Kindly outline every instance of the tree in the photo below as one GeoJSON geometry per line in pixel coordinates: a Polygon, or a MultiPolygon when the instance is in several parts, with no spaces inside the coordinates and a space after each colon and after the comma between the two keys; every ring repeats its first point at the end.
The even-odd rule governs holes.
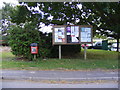
{"type": "Polygon", "coordinates": [[[93,25],[96,29],[97,30],[101,33],[99,34],[103,34],[109,37],[113,37],[113,38],[117,39],[117,51],[119,50],[119,46],[120,32],[120,23],[119,25],[120,19],[120,10],[119,12],[120,8],[120,3],[116,2],[112,3],[114,2],[104,3],[106,2],[102,3],[104,2],[99,3],[93,2],[95,3],[82,3],[83,7],[83,12],[86,12],[84,18],[85,21],[90,24],[93,25]]]}
{"type": "Polygon", "coordinates": [[[14,23],[11,23],[10,19],[11,21],[10,14],[10,13],[13,9],[14,8],[11,4],[7,3],[4,2],[4,5],[6,6],[2,7],[1,11],[0,9],[1,15],[1,19],[0,20],[2,24],[1,25],[1,30],[0,35],[3,37],[1,39],[3,40],[1,41],[3,46],[8,45],[8,35],[7,30],[9,30],[9,27],[14,23]]]}
{"type": "MultiPolygon", "coordinates": [[[[22,16],[25,20],[29,20],[29,18],[34,19],[31,17],[38,18],[35,20],[39,20],[38,25],[41,22],[46,24],[47,25],[51,24],[56,25],[72,24],[81,25],[87,24],[88,25],[92,25],[94,26],[94,30],[99,30],[101,34],[105,34],[110,36],[107,31],[110,31],[115,34],[115,33],[119,33],[119,31],[120,30],[116,29],[119,28],[119,10],[120,6],[119,3],[90,3],[84,2],[86,3],[72,2],[37,2],[24,2],[25,5],[21,6],[20,7],[19,12],[25,11],[28,14],[23,13],[22,16]],[[29,8],[33,8],[34,7],[39,7],[39,10],[43,12],[43,14],[39,13],[41,12],[29,8]],[[82,8],[81,9],[77,6],[80,4],[82,4],[82,8]],[[54,17],[51,19],[49,19],[50,16],[54,17]],[[115,27],[113,26],[117,27],[118,28],[113,28],[115,27]],[[27,7],[26,5],[27,3],[27,7]],[[35,17],[36,16],[38,17],[35,17]]],[[[16,14],[16,20],[21,21],[22,18],[17,18],[22,15],[20,14],[18,14],[18,17],[16,14]]],[[[115,36],[117,35],[113,35],[113,37],[115,36]]],[[[13,20],[15,20],[14,17],[13,20]]],[[[15,21],[15,22],[19,23],[16,21],[15,21]]],[[[24,19],[23,20],[24,22],[24,19]]]]}
{"type": "Polygon", "coordinates": [[[45,41],[41,36],[41,33],[36,29],[35,28],[36,26],[37,25],[31,22],[28,23],[27,21],[24,26],[14,25],[9,28],[11,29],[7,31],[10,33],[9,36],[9,43],[11,47],[12,51],[13,54],[17,56],[21,56],[30,60],[33,60],[33,56],[30,52],[30,44],[33,43],[37,43],[39,48],[39,51],[37,55],[37,59],[38,57],[45,58],[49,53],[50,51],[47,47],[46,49],[46,45],[42,45],[46,42],[45,41]]]}
{"type": "MultiPolygon", "coordinates": [[[[38,24],[41,22],[46,24],[47,25],[52,24],[57,25],[72,24],[77,24],[77,22],[76,21],[82,17],[78,16],[81,15],[81,12],[78,6],[77,7],[78,3],[76,2],[70,2],[72,3],[68,2],[37,2],[39,3],[35,2],[24,2],[24,4],[20,6],[18,6],[19,9],[17,13],[19,14],[14,14],[14,10],[13,13],[12,17],[11,15],[12,21],[13,22],[15,22],[19,24],[29,20],[33,20],[33,18],[36,18],[37,21],[39,21],[38,24]],[[36,7],[39,7],[39,10],[32,9],[36,7]],[[53,16],[53,19],[49,19],[50,16],[53,16]],[[22,14],[22,18],[18,18],[21,17],[22,14]],[[23,13],[24,12],[26,13],[23,13]],[[15,16],[17,17],[14,17],[15,16]]],[[[83,23],[82,21],[81,24],[83,23]]]]}
{"type": "Polygon", "coordinates": [[[46,36],[45,34],[43,35],[38,29],[37,19],[37,15],[33,15],[31,20],[31,15],[30,17],[31,12],[29,11],[27,11],[26,7],[22,6],[19,6],[12,8],[13,7],[9,5],[11,4],[5,4],[5,7],[3,7],[3,14],[2,12],[3,19],[2,17],[3,25],[2,23],[3,27],[3,32],[5,32],[1,34],[7,33],[8,34],[7,37],[8,35],[7,41],[9,38],[9,42],[8,40],[10,47],[11,45],[12,52],[14,55],[21,56],[30,60],[33,58],[32,55],[31,53],[30,55],[30,44],[33,43],[37,43],[39,47],[39,54],[38,52],[37,57],[39,57],[43,58],[47,57],[50,52],[50,50],[44,44],[46,42],[45,39],[46,38],[41,38],[46,36]],[[9,22],[6,27],[4,27],[4,23],[7,23],[5,22],[9,22]],[[26,12],[21,12],[21,10],[23,10],[26,12]],[[10,9],[11,8],[13,9],[10,9]],[[17,19],[18,18],[20,19],[17,19]]]}
{"type": "Polygon", "coordinates": [[[7,3],[4,2],[5,6],[4,7],[3,6],[1,10],[2,14],[2,16],[1,23],[2,21],[2,26],[1,31],[2,29],[2,35],[8,33],[6,31],[8,30],[10,25],[12,24],[10,20],[11,20],[10,15],[10,13],[14,8],[11,4],[7,3]]]}

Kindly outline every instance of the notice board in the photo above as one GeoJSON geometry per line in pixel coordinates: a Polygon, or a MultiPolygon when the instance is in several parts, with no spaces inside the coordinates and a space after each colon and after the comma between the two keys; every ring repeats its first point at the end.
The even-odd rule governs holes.
{"type": "Polygon", "coordinates": [[[55,26],[53,26],[53,35],[52,33],[53,37],[53,45],[63,45],[67,44],[65,45],[74,44],[89,43],[92,43],[93,34],[92,33],[92,26],[90,25],[58,25],[60,26],[57,25],[55,26]]]}

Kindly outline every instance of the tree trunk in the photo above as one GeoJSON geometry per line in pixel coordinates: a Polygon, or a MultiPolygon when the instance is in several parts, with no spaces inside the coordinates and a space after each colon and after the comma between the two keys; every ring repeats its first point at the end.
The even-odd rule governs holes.
{"type": "Polygon", "coordinates": [[[119,36],[118,34],[117,41],[117,52],[119,52],[119,36]]]}

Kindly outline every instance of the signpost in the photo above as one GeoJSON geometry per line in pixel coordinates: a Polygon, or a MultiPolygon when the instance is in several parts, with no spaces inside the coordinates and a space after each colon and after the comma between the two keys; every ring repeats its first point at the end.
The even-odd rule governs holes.
{"type": "MultiPolygon", "coordinates": [[[[92,43],[93,34],[92,33],[92,26],[90,25],[55,25],[57,26],[53,26],[53,45],[59,45],[59,59],[61,59],[61,45],[74,45],[83,44],[92,43]]],[[[86,46],[85,44],[84,55],[84,59],[86,59],[86,46]]]]}
{"type": "Polygon", "coordinates": [[[87,48],[85,43],[84,45],[84,57],[85,61],[87,57],[87,48]]]}
{"type": "Polygon", "coordinates": [[[59,59],[61,59],[61,45],[59,45],[59,59]]]}
{"type": "Polygon", "coordinates": [[[35,59],[36,61],[36,56],[38,53],[38,44],[36,43],[32,43],[30,44],[31,48],[31,54],[33,54],[34,61],[35,59]]]}

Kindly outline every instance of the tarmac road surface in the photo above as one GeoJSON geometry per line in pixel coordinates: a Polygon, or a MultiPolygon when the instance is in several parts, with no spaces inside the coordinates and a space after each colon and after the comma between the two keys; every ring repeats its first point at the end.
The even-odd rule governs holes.
{"type": "Polygon", "coordinates": [[[1,76],[2,82],[2,88],[118,88],[118,71],[116,70],[104,71],[106,70],[101,70],[83,71],[39,71],[21,70],[2,70],[2,78],[1,76]],[[76,81],[79,82],[86,82],[84,83],[57,83],[57,82],[65,81],[72,82],[76,81]],[[39,82],[43,80],[51,81],[58,81],[55,83],[39,82]],[[106,82],[97,82],[99,81],[108,81],[106,82]],[[92,83],[90,81],[96,81],[92,83]]]}
{"type": "Polygon", "coordinates": [[[118,81],[118,71],[112,71],[114,70],[110,71],[97,70],[91,71],[37,71],[21,70],[2,70],[2,79],[4,80],[8,79],[19,80],[32,80],[36,81],[43,80],[56,80],[60,81],[61,80],[72,81],[91,80],[114,80],[118,81]]]}
{"type": "Polygon", "coordinates": [[[2,88],[118,88],[118,84],[113,82],[103,83],[88,83],[74,84],[52,84],[37,82],[23,81],[8,80],[3,80],[2,83],[2,88]]]}

